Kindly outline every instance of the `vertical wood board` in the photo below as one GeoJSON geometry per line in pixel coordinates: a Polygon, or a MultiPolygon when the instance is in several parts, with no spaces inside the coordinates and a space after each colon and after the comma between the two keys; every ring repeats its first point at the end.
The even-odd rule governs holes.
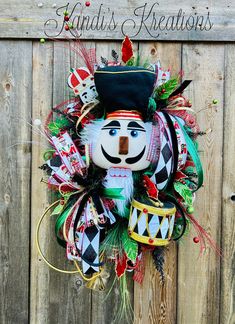
{"type": "MultiPolygon", "coordinates": [[[[46,265],[37,251],[35,238],[36,232],[36,226],[41,215],[49,204],[49,199],[46,188],[46,184],[40,181],[44,176],[43,172],[38,168],[43,164],[42,155],[43,150],[47,149],[47,141],[44,136],[40,133],[42,127],[34,127],[32,131],[32,176],[31,199],[31,267],[30,272],[31,280],[30,303],[30,323],[49,323],[48,319],[50,311],[50,303],[49,305],[50,292],[49,288],[50,282],[50,271],[48,266],[46,265]]],[[[39,43],[33,42],[33,79],[32,102],[32,120],[40,119],[43,125],[52,104],[52,86],[53,52],[53,45],[49,43],[42,47],[39,43]]],[[[49,220],[46,219],[40,232],[40,245],[46,257],[48,258],[48,246],[50,239],[51,232],[46,228],[49,224],[49,220]]]]}
{"type": "Polygon", "coordinates": [[[221,234],[221,243],[223,251],[223,257],[221,260],[221,286],[220,321],[221,324],[231,324],[235,322],[235,265],[234,261],[235,243],[235,195],[235,177],[234,173],[235,157],[235,88],[235,73],[234,69],[235,63],[235,44],[231,45],[225,45],[225,81],[224,86],[225,90],[224,115],[224,126],[223,131],[224,135],[223,148],[223,194],[222,198],[223,206],[222,211],[221,234]]]}
{"type": "MultiPolygon", "coordinates": [[[[224,71],[224,47],[219,45],[209,44],[204,45],[200,44],[184,44],[182,55],[182,67],[185,74],[185,79],[192,79],[193,81],[186,91],[187,96],[191,99],[194,108],[197,113],[198,122],[202,131],[212,129],[211,133],[199,139],[199,150],[204,169],[204,186],[196,194],[196,200],[194,216],[205,229],[215,242],[220,246],[221,213],[222,175],[223,112],[223,93],[224,71]],[[212,102],[215,97],[218,101],[218,105],[213,105],[212,102]]],[[[193,239],[197,234],[191,225],[191,232],[186,239],[184,239],[179,249],[178,276],[178,280],[177,319],[178,323],[202,324],[207,323],[219,324],[219,301],[220,279],[220,259],[208,244],[204,253],[199,257],[200,244],[194,244],[193,239]]]]}
{"type": "Polygon", "coordinates": [[[31,110],[32,66],[31,62],[32,52],[32,46],[31,42],[19,41],[16,46],[15,41],[2,41],[0,47],[0,118],[1,122],[0,133],[1,142],[0,155],[0,171],[1,183],[0,206],[0,292],[0,322],[4,324],[7,323],[27,323],[28,317],[29,271],[29,254],[30,240],[29,236],[30,216],[30,163],[31,159],[30,144],[31,136],[27,120],[30,120],[31,110]]]}

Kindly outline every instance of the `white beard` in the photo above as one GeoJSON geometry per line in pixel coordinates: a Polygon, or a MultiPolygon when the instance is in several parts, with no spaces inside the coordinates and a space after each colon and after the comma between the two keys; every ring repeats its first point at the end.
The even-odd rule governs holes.
{"type": "Polygon", "coordinates": [[[118,212],[120,216],[124,216],[125,214],[125,206],[132,200],[133,192],[133,181],[132,172],[130,169],[122,168],[114,167],[116,168],[110,168],[107,170],[107,174],[104,180],[104,184],[105,188],[122,188],[121,195],[125,197],[125,200],[123,200],[113,199],[117,208],[118,212]]]}

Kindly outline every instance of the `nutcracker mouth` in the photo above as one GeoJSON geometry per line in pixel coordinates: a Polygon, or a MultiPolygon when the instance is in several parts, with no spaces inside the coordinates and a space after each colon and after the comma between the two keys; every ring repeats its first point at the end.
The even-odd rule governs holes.
{"type": "Polygon", "coordinates": [[[145,152],[146,146],[145,146],[141,152],[136,156],[134,157],[128,158],[124,161],[128,164],[133,164],[139,161],[143,156],[145,152]]]}
{"type": "Polygon", "coordinates": [[[104,156],[108,161],[114,164],[118,164],[121,163],[121,159],[117,157],[113,157],[107,153],[104,149],[102,145],[101,144],[101,149],[104,156]]]}
{"type": "MultiPolygon", "coordinates": [[[[101,144],[101,149],[104,156],[110,163],[117,164],[121,163],[122,160],[120,158],[116,157],[114,157],[108,154],[104,149],[102,145],[101,144]]],[[[143,156],[145,152],[146,146],[145,146],[141,152],[136,156],[134,157],[128,158],[124,161],[128,164],[133,164],[139,161],[143,156]]]]}

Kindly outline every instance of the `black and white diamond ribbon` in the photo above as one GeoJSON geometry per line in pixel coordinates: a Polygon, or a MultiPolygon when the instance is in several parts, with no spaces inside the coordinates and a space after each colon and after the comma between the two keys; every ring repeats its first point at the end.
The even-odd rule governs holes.
{"type": "Polygon", "coordinates": [[[99,270],[99,266],[95,266],[91,264],[98,264],[99,262],[99,249],[100,235],[100,231],[99,227],[94,225],[95,226],[86,227],[83,234],[82,249],[82,263],[83,273],[85,274],[89,274],[100,271],[99,270]]]}
{"type": "Polygon", "coordinates": [[[170,177],[172,171],[173,161],[172,144],[169,131],[168,132],[167,122],[164,116],[160,111],[158,114],[162,124],[160,126],[162,130],[161,143],[159,158],[156,169],[151,179],[154,183],[156,183],[158,190],[162,190],[166,187],[170,177]]]}

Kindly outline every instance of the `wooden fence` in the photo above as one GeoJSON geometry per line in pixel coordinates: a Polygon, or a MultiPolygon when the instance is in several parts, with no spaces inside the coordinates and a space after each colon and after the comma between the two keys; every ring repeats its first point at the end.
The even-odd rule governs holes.
{"type": "MultiPolygon", "coordinates": [[[[44,175],[38,167],[42,164],[42,152],[46,142],[42,135],[38,134],[28,123],[37,118],[44,120],[51,107],[69,98],[66,80],[70,67],[82,65],[81,59],[72,55],[65,41],[53,42],[49,40],[43,45],[37,40],[18,35],[14,40],[11,35],[4,37],[1,29],[0,52],[0,113],[1,119],[0,136],[1,140],[0,153],[0,177],[1,181],[0,212],[0,323],[63,324],[107,324],[112,323],[118,308],[118,289],[113,289],[108,298],[104,301],[105,293],[88,290],[77,275],[65,275],[52,270],[41,260],[36,248],[35,239],[36,224],[50,200],[44,184],[39,182],[44,175]]],[[[194,231],[179,244],[171,244],[167,250],[165,269],[166,281],[162,284],[150,258],[146,258],[146,272],[143,286],[129,282],[135,314],[135,324],[165,323],[192,324],[235,324],[234,303],[234,276],[235,180],[235,68],[235,43],[191,42],[164,42],[149,40],[147,41],[134,41],[136,51],[153,62],[159,59],[164,67],[172,67],[173,74],[183,69],[185,77],[194,80],[186,92],[192,101],[202,130],[212,129],[212,132],[200,139],[200,149],[205,172],[204,186],[197,195],[195,216],[223,250],[223,258],[218,258],[211,249],[207,249],[204,255],[199,258],[199,246],[193,243],[194,231]],[[212,105],[213,99],[218,99],[218,105],[212,105]]],[[[44,222],[40,237],[42,247],[48,258],[56,265],[67,268],[64,252],[56,243],[54,238],[53,219],[44,222]]],[[[85,40],[85,46],[96,48],[97,56],[109,57],[112,49],[120,50],[121,41],[93,40],[85,40]]]]}

